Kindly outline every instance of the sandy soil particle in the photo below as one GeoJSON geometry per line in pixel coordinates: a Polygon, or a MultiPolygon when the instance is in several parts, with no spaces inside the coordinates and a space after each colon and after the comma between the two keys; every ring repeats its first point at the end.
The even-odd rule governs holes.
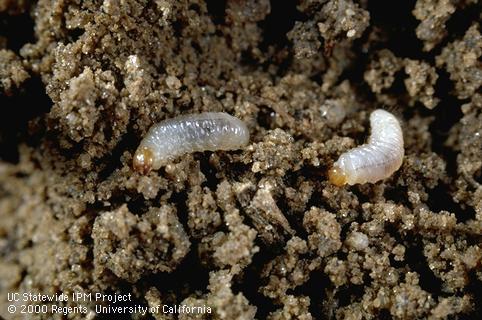
{"type": "Polygon", "coordinates": [[[230,267],[233,273],[239,273],[245,267],[251,263],[253,255],[259,251],[259,247],[254,244],[257,232],[243,223],[237,209],[231,209],[232,211],[225,216],[226,225],[229,227],[230,231],[229,233],[218,232],[210,236],[203,238],[200,248],[200,255],[210,254],[210,250],[214,250],[212,257],[214,265],[221,268],[230,267]],[[204,254],[202,250],[205,250],[204,254]]]}
{"type": "Polygon", "coordinates": [[[413,11],[413,14],[420,22],[416,29],[416,34],[418,38],[424,42],[424,51],[431,51],[447,34],[446,28],[445,24],[447,21],[455,11],[455,5],[450,1],[444,0],[440,1],[428,0],[418,0],[413,11]]]}
{"type": "Polygon", "coordinates": [[[283,297],[283,309],[278,310],[271,313],[266,319],[273,320],[288,320],[293,318],[303,320],[309,320],[313,319],[313,318],[309,311],[310,300],[308,297],[300,296],[296,297],[291,295],[287,295],[283,297]]]}
{"type": "Polygon", "coordinates": [[[2,49],[0,52],[0,90],[2,90],[5,95],[9,96],[13,94],[13,90],[20,87],[25,80],[29,78],[29,74],[24,68],[20,59],[15,53],[9,50],[2,49]]]}
{"type": "Polygon", "coordinates": [[[164,206],[158,209],[152,209],[140,219],[130,212],[125,205],[114,211],[103,213],[97,217],[92,230],[92,236],[94,243],[93,255],[96,268],[93,276],[102,282],[103,274],[108,270],[114,273],[117,277],[133,282],[137,281],[141,275],[149,272],[172,271],[187,253],[191,244],[182,226],[178,220],[174,209],[169,206],[164,206]],[[135,255],[136,259],[132,259],[135,255]]]}
{"type": "Polygon", "coordinates": [[[308,281],[310,272],[317,268],[320,263],[319,259],[313,259],[302,258],[308,251],[307,242],[297,237],[293,237],[287,242],[284,254],[277,257],[264,266],[262,273],[262,277],[268,279],[268,283],[260,288],[260,291],[265,295],[278,301],[282,302],[288,290],[293,289],[308,281]]]}
{"type": "MultiPolygon", "coordinates": [[[[409,95],[416,101],[420,101],[425,106],[430,109],[433,109],[439,103],[439,99],[433,96],[435,92],[434,86],[438,78],[435,68],[424,62],[407,59],[405,61],[405,72],[409,77],[404,82],[409,95]]],[[[411,103],[413,106],[414,102],[411,103]]]]}
{"type": "Polygon", "coordinates": [[[242,293],[233,293],[231,286],[233,275],[225,270],[215,271],[210,273],[208,289],[209,293],[206,300],[206,304],[214,307],[215,309],[216,317],[220,319],[253,319],[256,312],[256,307],[252,306],[242,293]]]}
{"type": "MultiPolygon", "coordinates": [[[[482,287],[482,126],[480,2],[474,0],[393,2],[304,0],[296,1],[241,0],[213,1],[187,0],[20,1],[0,0],[0,197],[0,317],[22,319],[7,312],[7,292],[59,293],[94,292],[133,294],[134,303],[144,306],[169,305],[210,306],[213,314],[152,314],[127,316],[134,319],[481,319],[482,287]],[[144,176],[132,170],[132,155],[152,124],[175,116],[206,111],[227,112],[247,123],[251,136],[249,145],[243,150],[189,153],[144,176]],[[342,153],[364,142],[369,134],[369,114],[378,107],[394,112],[404,126],[405,156],[401,170],[380,183],[337,188],[327,181],[326,171],[342,153]]],[[[90,302],[86,314],[32,316],[31,319],[101,319],[90,302]]],[[[71,300],[62,306],[76,306],[71,300]]]]}
{"type": "Polygon", "coordinates": [[[449,44],[443,49],[441,54],[435,58],[438,67],[446,66],[447,73],[449,72],[451,80],[455,81],[455,88],[458,98],[463,99],[471,97],[475,93],[476,93],[482,84],[482,62],[479,60],[482,55],[482,37],[479,30],[480,26],[476,25],[472,25],[467,31],[461,40],[457,40],[449,44]]]}
{"type": "Polygon", "coordinates": [[[407,59],[402,59],[396,56],[390,51],[386,49],[381,49],[375,56],[364,74],[364,78],[371,88],[372,92],[380,94],[380,102],[392,105],[396,102],[391,96],[386,94],[387,90],[392,87],[397,79],[398,72],[403,68],[407,76],[404,80],[405,87],[408,94],[407,103],[412,106],[419,102],[429,109],[436,107],[440,99],[434,96],[436,83],[439,76],[438,75],[435,68],[426,62],[417,60],[407,59]]]}
{"type": "Polygon", "coordinates": [[[374,59],[369,68],[365,73],[364,76],[365,81],[370,85],[371,90],[375,93],[380,93],[384,89],[391,87],[395,79],[394,75],[401,67],[399,60],[392,52],[386,49],[377,52],[376,60],[374,59]]]}

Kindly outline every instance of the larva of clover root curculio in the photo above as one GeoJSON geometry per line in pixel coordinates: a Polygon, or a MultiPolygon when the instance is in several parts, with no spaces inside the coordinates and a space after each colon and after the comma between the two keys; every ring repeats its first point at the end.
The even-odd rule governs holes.
{"type": "Polygon", "coordinates": [[[183,154],[201,151],[232,150],[239,149],[248,144],[249,140],[249,132],[245,123],[239,119],[226,113],[218,112],[204,112],[206,113],[184,115],[162,121],[152,126],[144,137],[135,153],[133,161],[133,169],[143,174],[146,174],[153,169],[156,170],[168,162],[173,160],[183,154]]]}
{"type": "Polygon", "coordinates": [[[404,155],[404,146],[403,133],[399,122],[393,114],[381,109],[377,109],[371,113],[370,118],[371,134],[367,143],[343,153],[328,172],[329,181],[336,186],[341,186],[345,184],[353,185],[359,183],[374,183],[380,180],[388,178],[401,167],[404,155]]]}

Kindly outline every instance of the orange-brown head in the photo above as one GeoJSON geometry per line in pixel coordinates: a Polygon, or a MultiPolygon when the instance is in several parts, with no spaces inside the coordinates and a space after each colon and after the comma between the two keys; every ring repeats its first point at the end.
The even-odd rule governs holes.
{"type": "Polygon", "coordinates": [[[148,173],[152,170],[153,160],[154,162],[154,156],[152,150],[146,147],[140,147],[136,150],[133,161],[133,166],[134,170],[144,175],[148,173]]]}
{"type": "Polygon", "coordinates": [[[328,171],[328,177],[330,182],[334,185],[339,187],[342,186],[347,183],[347,179],[345,174],[339,167],[335,166],[334,166],[328,171]]]}

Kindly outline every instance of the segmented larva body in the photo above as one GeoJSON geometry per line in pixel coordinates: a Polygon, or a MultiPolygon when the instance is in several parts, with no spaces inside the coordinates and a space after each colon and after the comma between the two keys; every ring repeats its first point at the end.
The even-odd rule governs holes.
{"type": "Polygon", "coordinates": [[[144,174],[148,173],[152,169],[157,170],[163,165],[183,154],[200,151],[233,150],[239,149],[249,143],[249,132],[246,124],[239,119],[226,113],[216,112],[205,112],[205,113],[185,115],[170,119],[165,120],[152,126],[149,130],[136,151],[133,162],[133,166],[135,170],[144,174]]]}
{"type": "Polygon", "coordinates": [[[371,113],[370,117],[371,133],[367,143],[350,150],[342,154],[330,170],[328,174],[330,182],[337,186],[341,186],[345,184],[353,185],[359,183],[374,183],[380,180],[390,177],[393,173],[399,169],[402,163],[404,154],[404,146],[403,133],[399,122],[394,115],[384,110],[378,109],[371,113]]]}

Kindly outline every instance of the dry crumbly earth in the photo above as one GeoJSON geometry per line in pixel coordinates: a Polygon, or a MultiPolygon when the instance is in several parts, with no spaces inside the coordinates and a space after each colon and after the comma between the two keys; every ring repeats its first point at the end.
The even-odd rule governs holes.
{"type": "MultiPolygon", "coordinates": [[[[252,0],[202,1],[146,0],[37,0],[0,0],[0,314],[7,319],[26,319],[21,315],[7,313],[7,292],[60,293],[84,292],[131,293],[134,301],[117,306],[175,304],[213,307],[213,314],[134,314],[131,319],[482,319],[482,70],[481,3],[476,0],[359,1],[341,0],[256,1],[252,0]],[[151,124],[177,115],[204,111],[225,111],[246,121],[251,133],[250,146],[238,151],[188,154],[157,171],[142,177],[131,169],[132,154],[151,124]],[[406,149],[403,167],[385,182],[340,188],[329,185],[325,172],[341,153],[363,142],[369,133],[368,116],[376,107],[391,110],[403,121],[406,149]]],[[[27,319],[109,319],[109,315],[94,315],[95,304],[86,302],[87,314],[30,315],[27,319]]],[[[71,300],[63,306],[76,306],[71,300]]]]}

